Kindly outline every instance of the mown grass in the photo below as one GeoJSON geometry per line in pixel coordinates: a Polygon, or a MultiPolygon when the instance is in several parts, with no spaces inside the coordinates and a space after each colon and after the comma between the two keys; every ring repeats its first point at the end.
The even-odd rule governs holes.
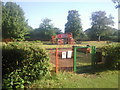
{"type": "MultiPolygon", "coordinates": [[[[78,69],[77,73],[64,72],[60,72],[56,75],[57,74],[53,73],[50,75],[48,75],[40,80],[37,80],[30,85],[29,88],[118,88],[118,71],[114,70],[103,69],[102,67],[99,67],[95,69],[90,68],[90,66],[86,67],[88,68],[84,67],[78,67],[78,69]]],[[[80,44],[68,45],[44,45],[40,42],[16,42],[18,43],[22,43],[20,44],[26,43],[45,48],[61,48],[65,47],[80,46],[84,46],[88,45],[92,46],[96,46],[97,48],[111,44],[115,44],[115,42],[107,44],[106,41],[102,41],[98,42],[99,41],[84,41],[80,44]]],[[[11,41],[10,43],[12,43],[11,41]]],[[[26,87],[28,87],[27,85],[26,87]]]]}
{"type": "Polygon", "coordinates": [[[42,80],[38,80],[33,83],[31,83],[33,84],[28,87],[31,88],[118,88],[118,71],[108,71],[110,70],[107,71],[94,74],[78,74],[74,73],[64,72],[63,73],[59,72],[60,73],[56,75],[56,74],[49,76],[44,77],[42,80]]]}
{"type": "MultiPolygon", "coordinates": [[[[88,45],[92,46],[96,46],[97,48],[111,44],[116,44],[117,42],[106,43],[108,42],[106,41],[98,41],[100,42],[96,41],[82,41],[81,44],[72,44],[58,45],[48,45],[43,43],[45,42],[37,41],[24,41],[22,42],[16,42],[18,43],[22,43],[23,44],[24,43],[33,44],[33,45],[45,48],[62,48],[76,46],[84,46],[88,45]]],[[[11,43],[17,43],[15,42],[8,42],[11,43]]],[[[4,44],[6,43],[2,43],[1,45],[4,44]]],[[[0,43],[1,43],[1,42],[0,41],[0,43]]],[[[49,43],[50,43],[50,42],[49,41],[49,43]]]]}
{"type": "MultiPolygon", "coordinates": [[[[58,45],[48,45],[44,44],[39,46],[41,46],[45,48],[62,48],[66,47],[79,46],[87,46],[85,45],[96,46],[97,48],[111,44],[116,44],[118,42],[113,42],[107,43],[107,41],[98,41],[100,42],[96,41],[82,41],[81,44],[72,44],[58,45]]],[[[39,45],[39,42],[38,43],[35,45],[39,45]]],[[[49,41],[49,43],[50,43],[50,42],[49,41]]]]}
{"type": "MultiPolygon", "coordinates": [[[[101,67],[101,65],[99,68],[99,66],[95,68],[91,68],[91,66],[90,65],[84,66],[83,64],[83,67],[79,67],[78,65],[77,69],[77,73],[64,72],[60,72],[57,74],[52,74],[51,76],[47,76],[42,79],[43,80],[38,80],[32,83],[33,84],[28,87],[30,88],[118,88],[118,71],[116,70],[109,70],[106,68],[101,67]]],[[[84,46],[88,45],[92,46],[96,46],[97,48],[111,44],[116,44],[115,42],[107,44],[106,41],[99,41],[101,42],[95,41],[85,41],[80,44],[68,45],[41,45],[42,47],[47,48],[61,48],[65,47],[80,46],[84,46]]]]}
{"type": "Polygon", "coordinates": [[[76,73],[70,72],[59,72],[58,74],[54,73],[51,73],[51,75],[48,75],[41,80],[38,80],[32,83],[29,87],[30,88],[118,88],[119,84],[118,82],[119,78],[118,79],[119,73],[119,71],[118,70],[114,70],[106,67],[105,66],[104,64],[98,64],[98,65],[93,67],[89,64],[87,62],[87,65],[81,65],[83,66],[77,65],[77,69],[76,73]]]}
{"type": "MultiPolygon", "coordinates": [[[[59,48],[63,47],[61,48],[66,47],[79,46],[84,46],[88,45],[92,46],[96,46],[97,48],[100,47],[108,45],[110,45],[105,42],[107,41],[99,41],[101,42],[95,41],[82,41],[81,44],[71,44],[67,45],[69,44],[61,45],[43,45],[43,47],[48,48],[59,48]]],[[[115,44],[117,42],[111,42],[113,43],[109,43],[111,44],[115,44]]]]}

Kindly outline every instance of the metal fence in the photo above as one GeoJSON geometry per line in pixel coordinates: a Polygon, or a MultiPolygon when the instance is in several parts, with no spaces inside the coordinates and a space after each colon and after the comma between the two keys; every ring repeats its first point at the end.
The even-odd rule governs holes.
{"type": "Polygon", "coordinates": [[[96,50],[95,46],[91,46],[90,48],[90,46],[84,47],[76,46],[74,46],[70,48],[47,48],[48,52],[49,52],[50,62],[51,62],[53,66],[53,70],[57,73],[59,72],[57,71],[72,71],[70,72],[74,71],[75,72],[83,70],[83,68],[88,68],[95,65],[96,63],[96,59],[95,54],[96,56],[96,50]]]}

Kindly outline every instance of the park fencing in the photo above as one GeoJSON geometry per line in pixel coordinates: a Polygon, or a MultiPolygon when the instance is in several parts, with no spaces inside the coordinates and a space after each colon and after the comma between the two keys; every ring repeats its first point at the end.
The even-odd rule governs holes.
{"type": "Polygon", "coordinates": [[[93,61],[94,58],[93,53],[96,53],[92,50],[94,50],[93,47],[75,47],[74,50],[74,62],[76,63],[74,69],[75,72],[79,73],[83,73],[87,68],[91,68],[93,61]]]}
{"type": "Polygon", "coordinates": [[[99,60],[100,62],[101,55],[100,57],[101,53],[98,52],[97,54],[95,46],[88,46],[84,47],[78,46],[74,46],[70,48],[47,48],[48,52],[49,52],[50,62],[52,63],[53,67],[53,72],[54,70],[57,74],[58,71],[67,71],[74,72],[72,71],[77,72],[81,72],[81,73],[85,71],[87,67],[88,68],[92,68],[91,67],[96,65],[99,60]]]}
{"type": "Polygon", "coordinates": [[[73,70],[73,48],[47,48],[47,49],[49,52],[50,62],[51,62],[53,66],[53,70],[57,72],[56,73],[59,71],[68,71],[72,72],[73,70]]]}

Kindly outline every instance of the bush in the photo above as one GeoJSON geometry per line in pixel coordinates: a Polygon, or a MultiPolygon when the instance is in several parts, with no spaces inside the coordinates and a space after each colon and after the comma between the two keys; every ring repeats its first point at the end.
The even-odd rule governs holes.
{"type": "Polygon", "coordinates": [[[49,74],[50,65],[48,55],[47,55],[45,50],[39,47],[37,47],[33,44],[30,44],[30,45],[26,43],[11,43],[7,44],[4,44],[2,50],[2,69],[3,73],[2,71],[3,79],[3,88],[25,88],[23,87],[27,84],[29,84],[33,81],[37,79],[39,79],[46,75],[48,72],[49,74]]]}
{"type": "Polygon", "coordinates": [[[111,45],[105,46],[101,48],[102,53],[105,58],[105,65],[108,67],[116,69],[120,69],[120,44],[115,44],[111,45]]]}

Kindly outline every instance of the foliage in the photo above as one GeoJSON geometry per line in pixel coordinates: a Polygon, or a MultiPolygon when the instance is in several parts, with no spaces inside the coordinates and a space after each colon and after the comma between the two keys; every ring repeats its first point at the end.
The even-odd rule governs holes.
{"type": "Polygon", "coordinates": [[[88,28],[88,29],[84,31],[87,36],[88,36],[89,40],[97,40],[97,37],[95,32],[90,28],[88,28]]]}
{"type": "Polygon", "coordinates": [[[61,33],[61,30],[58,28],[54,27],[54,25],[52,24],[50,19],[46,18],[44,19],[43,19],[41,24],[40,24],[39,28],[37,28],[33,31],[31,33],[31,38],[34,38],[44,40],[51,40],[51,36],[54,35],[61,33]]]}
{"type": "Polygon", "coordinates": [[[120,8],[120,0],[112,0],[114,4],[115,3],[116,4],[116,8],[120,8]]]}
{"type": "Polygon", "coordinates": [[[24,12],[22,8],[18,5],[15,3],[11,2],[7,2],[4,6],[4,4],[2,4],[2,32],[3,38],[7,38],[19,40],[24,40],[24,37],[28,32],[27,33],[28,29],[27,25],[28,25],[26,20],[25,19],[24,12]]]}
{"type": "Polygon", "coordinates": [[[80,33],[83,33],[81,23],[81,19],[78,17],[80,16],[78,12],[79,11],[74,10],[70,10],[69,12],[68,10],[67,23],[65,25],[65,33],[67,33],[71,32],[73,34],[73,38],[76,39],[78,39],[80,35],[80,33]]]}
{"type": "Polygon", "coordinates": [[[50,66],[49,61],[48,55],[47,55],[45,50],[41,48],[35,46],[33,42],[33,44],[23,43],[17,43],[17,42],[15,43],[3,44],[2,53],[3,58],[2,59],[2,65],[3,73],[2,71],[3,79],[3,87],[6,88],[22,88],[26,85],[31,83],[33,81],[39,78],[40,79],[48,73],[49,73],[50,66]]]}
{"type": "MultiPolygon", "coordinates": [[[[118,38],[118,30],[114,28],[107,26],[106,25],[106,29],[102,31],[104,32],[101,33],[101,40],[108,40],[115,41],[119,41],[118,38]]],[[[88,37],[90,41],[91,40],[98,40],[98,35],[97,37],[96,29],[90,28],[86,30],[85,33],[88,37]]]]}
{"type": "Polygon", "coordinates": [[[102,53],[105,58],[105,64],[106,66],[111,68],[120,69],[120,44],[112,44],[114,45],[110,45],[102,47],[101,48],[102,53]]]}
{"type": "Polygon", "coordinates": [[[25,39],[28,39],[32,37],[32,33],[34,30],[31,26],[27,25],[28,29],[28,34],[25,35],[25,39]]]}
{"type": "Polygon", "coordinates": [[[106,15],[106,12],[104,11],[95,11],[97,12],[93,12],[91,16],[92,23],[91,24],[92,26],[90,30],[93,32],[96,37],[98,37],[98,41],[102,40],[101,39],[101,36],[105,36],[105,33],[109,32],[109,29],[112,29],[108,26],[113,25],[114,25],[114,23],[113,18],[110,14],[108,18],[106,15]]]}
{"type": "Polygon", "coordinates": [[[24,88],[24,86],[25,80],[21,78],[18,71],[17,70],[13,72],[12,72],[9,74],[4,76],[3,81],[3,88],[10,88],[8,89],[12,88],[10,89],[14,88],[12,89],[20,88],[24,88]]]}

